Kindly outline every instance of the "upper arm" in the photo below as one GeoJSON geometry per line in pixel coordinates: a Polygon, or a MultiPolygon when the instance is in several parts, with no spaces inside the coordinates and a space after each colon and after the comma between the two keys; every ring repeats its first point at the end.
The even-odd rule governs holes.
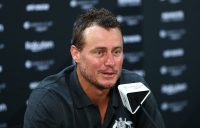
{"type": "Polygon", "coordinates": [[[59,104],[56,103],[56,97],[52,96],[54,95],[47,91],[49,90],[37,89],[39,90],[35,90],[31,95],[28,101],[27,107],[24,118],[24,128],[54,128],[58,127],[59,123],[58,117],[60,113],[61,109],[59,109],[59,104]]]}

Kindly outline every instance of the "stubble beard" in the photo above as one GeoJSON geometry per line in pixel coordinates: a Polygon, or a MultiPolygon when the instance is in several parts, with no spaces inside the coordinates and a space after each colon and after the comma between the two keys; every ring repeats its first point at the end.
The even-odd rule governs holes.
{"type": "MultiPolygon", "coordinates": [[[[116,82],[112,85],[106,86],[108,85],[103,85],[98,82],[96,78],[93,78],[96,76],[92,74],[90,76],[87,72],[88,69],[84,67],[80,67],[80,73],[84,79],[88,81],[90,84],[91,85],[95,86],[97,89],[101,90],[105,90],[110,89],[115,86],[116,82]]],[[[118,73],[117,79],[118,79],[120,75],[118,73]]],[[[121,74],[121,71],[120,72],[121,74]]]]}

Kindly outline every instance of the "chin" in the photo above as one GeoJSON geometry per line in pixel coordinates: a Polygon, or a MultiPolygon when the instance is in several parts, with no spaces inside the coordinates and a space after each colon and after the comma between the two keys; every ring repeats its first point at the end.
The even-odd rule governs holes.
{"type": "Polygon", "coordinates": [[[106,88],[110,88],[114,87],[116,82],[111,82],[113,83],[103,83],[102,86],[104,86],[106,88]]]}
{"type": "Polygon", "coordinates": [[[96,86],[96,87],[101,90],[105,90],[113,88],[115,85],[100,85],[96,86]]]}

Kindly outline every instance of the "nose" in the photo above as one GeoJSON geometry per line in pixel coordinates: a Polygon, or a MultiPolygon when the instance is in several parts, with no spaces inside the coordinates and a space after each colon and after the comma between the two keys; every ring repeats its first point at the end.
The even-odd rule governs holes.
{"type": "Polygon", "coordinates": [[[110,53],[109,55],[108,53],[105,59],[105,65],[108,66],[114,66],[115,65],[115,61],[114,56],[110,53]]]}

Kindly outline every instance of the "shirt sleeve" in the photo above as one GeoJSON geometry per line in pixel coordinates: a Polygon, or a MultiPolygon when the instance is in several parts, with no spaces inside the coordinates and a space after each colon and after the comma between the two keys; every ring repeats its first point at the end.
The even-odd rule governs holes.
{"type": "Polygon", "coordinates": [[[24,118],[24,128],[58,128],[60,124],[59,117],[60,110],[57,103],[54,95],[50,93],[47,89],[36,89],[38,90],[34,90],[30,97],[28,101],[27,107],[24,118]]]}

